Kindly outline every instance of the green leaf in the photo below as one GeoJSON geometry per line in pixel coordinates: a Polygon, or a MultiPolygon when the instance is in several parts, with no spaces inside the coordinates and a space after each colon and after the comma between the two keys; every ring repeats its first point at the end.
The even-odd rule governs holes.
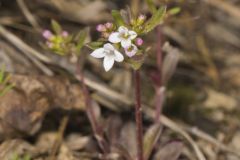
{"type": "Polygon", "coordinates": [[[62,28],[60,24],[56,21],[55,20],[51,20],[51,24],[53,31],[57,34],[61,34],[62,30],[62,28]]]}
{"type": "Polygon", "coordinates": [[[5,69],[5,65],[3,65],[1,70],[0,71],[0,82],[1,84],[4,80],[4,75],[5,69]]]}
{"type": "Polygon", "coordinates": [[[14,85],[12,84],[8,84],[9,78],[10,80],[10,75],[6,75],[5,72],[5,66],[3,65],[1,70],[0,71],[0,96],[2,96],[8,92],[14,85]]]}
{"type": "Polygon", "coordinates": [[[166,6],[162,6],[164,7],[160,7],[153,15],[146,23],[144,28],[144,32],[142,33],[147,33],[154,29],[155,27],[161,23],[162,23],[163,20],[166,12],[166,6]]]}
{"type": "Polygon", "coordinates": [[[12,84],[6,86],[2,89],[4,90],[0,90],[0,97],[3,96],[15,86],[12,84]]]}
{"type": "Polygon", "coordinates": [[[4,78],[1,83],[3,85],[7,85],[8,81],[9,81],[11,76],[9,75],[5,75],[4,78]]]}
{"type": "Polygon", "coordinates": [[[84,43],[88,35],[89,29],[87,28],[79,32],[78,37],[77,35],[78,39],[78,42],[76,46],[77,52],[79,55],[82,48],[84,45],[84,43]]]}
{"type": "Polygon", "coordinates": [[[125,26],[125,23],[123,17],[122,17],[120,12],[116,10],[112,10],[112,15],[114,20],[118,26],[125,26]]]}
{"type": "Polygon", "coordinates": [[[91,42],[85,45],[87,46],[87,47],[93,50],[97,49],[102,47],[105,42],[101,41],[96,41],[98,42],[91,42]]]}
{"type": "Polygon", "coordinates": [[[154,2],[153,4],[153,0],[146,0],[146,2],[151,13],[155,13],[157,11],[157,7],[156,9],[154,2]]]}
{"type": "Polygon", "coordinates": [[[172,15],[176,15],[177,14],[181,11],[181,8],[179,7],[174,7],[175,8],[171,8],[169,11],[168,9],[168,14],[172,15]]]}
{"type": "Polygon", "coordinates": [[[12,155],[12,156],[11,160],[31,160],[31,159],[30,155],[27,154],[22,157],[15,153],[12,155]]]}

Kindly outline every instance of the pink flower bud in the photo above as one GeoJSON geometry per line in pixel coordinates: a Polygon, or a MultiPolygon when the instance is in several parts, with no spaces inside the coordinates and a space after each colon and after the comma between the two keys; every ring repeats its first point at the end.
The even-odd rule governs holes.
{"type": "Polygon", "coordinates": [[[143,43],[143,39],[141,38],[137,38],[136,40],[136,44],[139,46],[141,46],[143,43]]]}
{"type": "Polygon", "coordinates": [[[109,22],[108,21],[105,25],[107,29],[111,29],[113,26],[113,24],[109,22]]]}
{"type": "Polygon", "coordinates": [[[102,32],[106,31],[106,27],[102,24],[98,24],[100,25],[97,25],[96,29],[98,32],[102,32]]]}
{"type": "Polygon", "coordinates": [[[69,33],[66,31],[64,31],[60,34],[64,37],[68,37],[69,33]]]}
{"type": "Polygon", "coordinates": [[[138,20],[141,21],[145,21],[146,17],[145,15],[141,14],[140,16],[139,14],[138,20]]]}
{"type": "Polygon", "coordinates": [[[47,39],[49,39],[53,37],[53,36],[52,32],[48,30],[44,30],[42,34],[43,37],[47,39]]]}

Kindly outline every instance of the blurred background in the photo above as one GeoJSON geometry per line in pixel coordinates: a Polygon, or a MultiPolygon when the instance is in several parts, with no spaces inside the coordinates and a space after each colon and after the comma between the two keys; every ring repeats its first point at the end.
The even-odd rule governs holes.
{"type": "MultiPolygon", "coordinates": [[[[111,21],[111,10],[137,6],[140,12],[150,16],[146,3],[142,0],[11,0],[0,0],[0,66],[6,66],[6,72],[11,74],[10,82],[16,84],[15,88],[0,98],[0,159],[7,160],[14,158],[37,160],[50,159],[54,144],[58,144],[56,158],[60,160],[95,159],[103,159],[98,148],[85,113],[85,108],[82,87],[74,77],[75,68],[70,56],[61,57],[42,48],[43,41],[42,30],[51,28],[50,24],[52,19],[58,21],[65,30],[72,34],[76,34],[82,29],[89,27],[89,34],[87,41],[95,40],[99,37],[95,25],[111,21]],[[64,117],[70,117],[63,134],[58,126],[64,126],[64,117]],[[59,141],[55,140],[59,135],[63,138],[59,141]]],[[[161,135],[154,150],[155,154],[150,159],[170,159],[168,152],[180,159],[193,160],[197,159],[204,160],[203,156],[208,160],[240,160],[240,110],[239,106],[240,84],[240,0],[155,0],[154,2],[157,7],[165,5],[169,8],[180,7],[181,11],[176,15],[167,18],[163,24],[158,27],[159,31],[154,31],[144,37],[144,45],[151,47],[149,55],[142,68],[141,74],[142,86],[142,101],[144,105],[144,127],[145,131],[153,122],[152,112],[154,112],[155,94],[155,87],[151,77],[157,71],[156,54],[160,35],[162,45],[167,41],[179,56],[179,61],[173,75],[166,84],[165,100],[163,108],[161,135]],[[159,149],[165,146],[165,151],[159,149]]],[[[89,56],[91,50],[85,47],[82,52],[87,85],[95,102],[94,106],[96,114],[106,135],[108,142],[112,145],[107,159],[124,159],[121,152],[113,144],[120,141],[133,156],[136,152],[134,135],[133,88],[132,73],[131,69],[123,64],[118,64],[109,72],[105,72],[100,61],[89,56]]],[[[163,51],[163,58],[166,57],[168,51],[163,51]]]]}

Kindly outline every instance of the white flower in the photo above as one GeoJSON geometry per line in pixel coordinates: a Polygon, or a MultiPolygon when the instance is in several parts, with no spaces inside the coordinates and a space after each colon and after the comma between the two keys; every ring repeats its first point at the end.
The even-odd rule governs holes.
{"type": "Polygon", "coordinates": [[[134,31],[129,30],[125,27],[124,26],[120,26],[118,29],[118,32],[114,32],[110,35],[108,40],[112,43],[117,43],[121,42],[121,46],[124,48],[126,48],[130,46],[131,46],[132,42],[132,40],[136,38],[137,37],[137,33],[134,31]]]}
{"type": "Polygon", "coordinates": [[[126,48],[125,47],[125,52],[128,57],[132,57],[133,56],[138,52],[138,49],[136,45],[132,44],[132,45],[126,48]]]}
{"type": "Polygon", "coordinates": [[[114,61],[121,62],[125,59],[124,58],[122,54],[117,50],[114,47],[114,46],[109,43],[106,44],[102,47],[104,48],[99,48],[92,52],[91,55],[92,56],[96,58],[104,58],[103,64],[105,71],[108,71],[113,67],[114,61]]]}

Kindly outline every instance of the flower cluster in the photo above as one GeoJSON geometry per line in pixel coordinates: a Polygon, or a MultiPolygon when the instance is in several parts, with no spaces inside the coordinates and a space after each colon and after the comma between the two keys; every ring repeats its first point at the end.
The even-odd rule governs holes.
{"type": "Polygon", "coordinates": [[[60,34],[55,34],[53,33],[49,30],[44,30],[42,34],[42,35],[46,40],[45,44],[47,47],[49,49],[61,55],[62,55],[67,52],[66,49],[67,48],[69,48],[65,45],[68,45],[70,41],[71,37],[69,36],[68,32],[63,30],[60,34]]]}
{"type": "Polygon", "coordinates": [[[138,51],[138,47],[136,46],[140,46],[143,44],[143,40],[141,38],[137,38],[137,33],[133,30],[129,30],[127,27],[123,26],[118,27],[116,31],[112,30],[117,28],[113,25],[114,24],[108,22],[104,25],[101,24],[97,26],[97,31],[101,32],[104,38],[105,38],[110,42],[108,42],[102,46],[104,47],[94,50],[90,55],[96,58],[104,58],[103,63],[103,64],[105,71],[109,71],[113,66],[114,65],[114,61],[121,62],[125,59],[122,53],[117,50],[123,48],[123,49],[127,57],[133,57],[138,51]]]}

